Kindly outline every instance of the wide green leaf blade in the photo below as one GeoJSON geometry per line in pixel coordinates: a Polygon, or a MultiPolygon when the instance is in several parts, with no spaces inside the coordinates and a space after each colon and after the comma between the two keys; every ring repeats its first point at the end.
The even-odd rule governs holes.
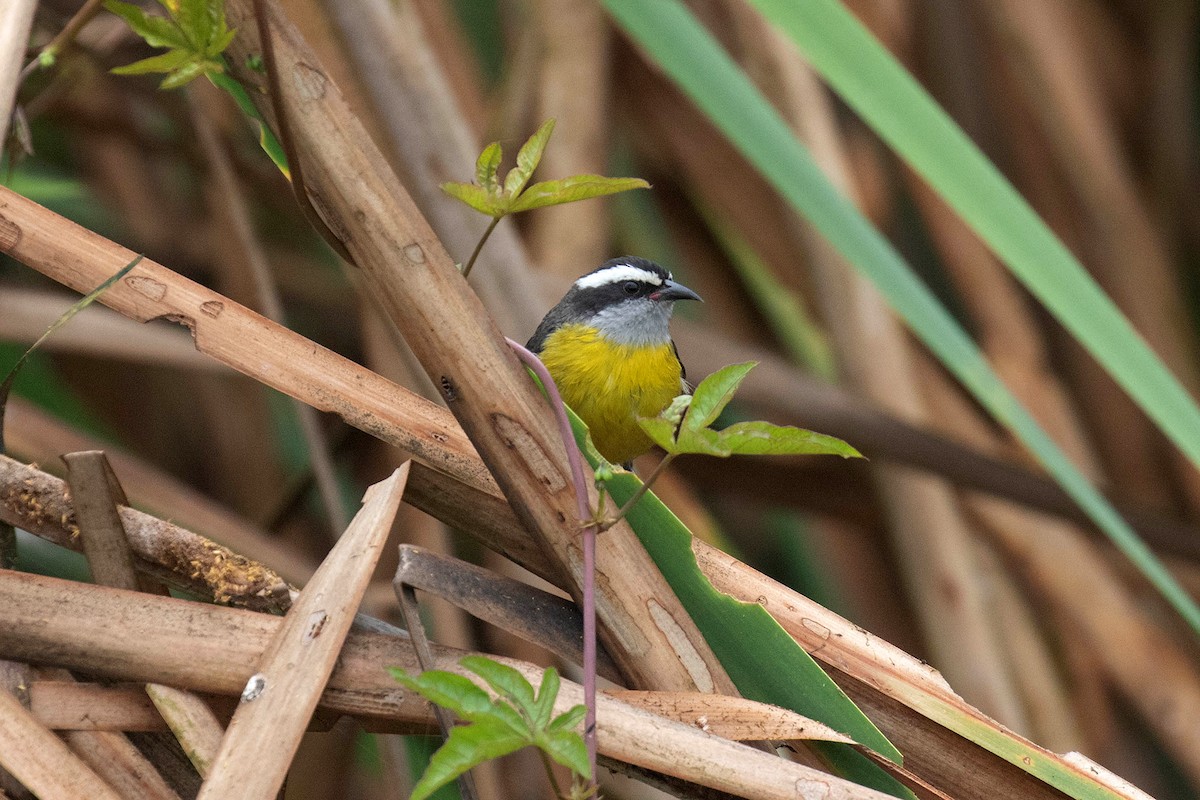
{"type": "Polygon", "coordinates": [[[623,178],[584,174],[564,178],[539,182],[524,190],[512,204],[510,210],[513,213],[604,196],[642,188],[650,188],[650,184],[641,178],[623,178]]]}
{"type": "Polygon", "coordinates": [[[732,451],[721,440],[719,432],[710,428],[692,429],[681,426],[676,436],[673,452],[679,454],[690,454],[707,455],[724,458],[732,455],[732,451]]]}
{"type": "MultiPolygon", "coordinates": [[[[1200,608],[1098,491],[1082,475],[996,375],[972,340],[881,234],[829,182],[777,112],[695,18],[676,0],[643,3],[636,0],[603,0],[606,7],[618,22],[660,65],[778,191],[824,235],[844,257],[870,279],[932,352],[947,366],[990,413],[1013,431],[1097,525],[1155,586],[1196,631],[1200,633],[1200,608]]],[[[834,13],[830,0],[813,0],[794,7],[850,18],[847,24],[821,27],[822,33],[835,39],[825,45],[852,49],[863,41],[846,31],[853,20],[843,9],[834,13]]],[[[1121,353],[1142,352],[1158,366],[1144,368],[1157,386],[1178,385],[1140,343],[1121,346],[1121,353]]],[[[1169,403],[1186,421],[1198,416],[1193,404],[1173,388],[1162,392],[1184,402],[1169,403]]],[[[1075,302],[1099,309],[1107,304],[1093,289],[1080,289],[1075,302]]],[[[1107,301],[1109,312],[1098,312],[1116,328],[1129,331],[1128,325],[1107,301]]],[[[1195,450],[1188,448],[1189,455],[1200,455],[1200,432],[1195,450]]],[[[1189,432],[1200,424],[1185,423],[1189,432]]]]}
{"type": "MultiPolygon", "coordinates": [[[[823,722],[899,764],[903,756],[781,626],[760,605],[743,603],[717,591],[699,569],[691,545],[691,531],[649,491],[627,515],[628,522],[743,696],[783,707],[823,722]]],[[[843,777],[901,797],[913,798],[910,792],[869,758],[848,745],[821,743],[815,745],[843,777]]],[[[634,474],[621,471],[604,484],[618,507],[625,504],[641,484],[634,474]]],[[[582,445],[587,427],[568,409],[577,441],[582,445]]],[[[594,468],[597,463],[593,453],[583,453],[594,468]]]]}
{"type": "Polygon", "coordinates": [[[1200,468],[1200,408],[1085,269],[1001,173],[905,69],[842,4],[833,0],[808,0],[802,4],[783,0],[753,0],[754,4],[800,46],[808,61],[878,134],[914,167],[984,240],[1013,273],[1063,323],[1191,460],[1200,468]]]}
{"type": "Polygon", "coordinates": [[[466,771],[486,761],[512,753],[530,744],[529,740],[513,733],[494,720],[482,720],[471,724],[453,728],[445,743],[434,753],[424,774],[413,790],[410,800],[425,800],[439,788],[453,780],[466,771]]]}
{"type": "Polygon", "coordinates": [[[654,443],[669,453],[676,451],[676,442],[677,424],[660,417],[640,418],[638,424],[654,443]]]}

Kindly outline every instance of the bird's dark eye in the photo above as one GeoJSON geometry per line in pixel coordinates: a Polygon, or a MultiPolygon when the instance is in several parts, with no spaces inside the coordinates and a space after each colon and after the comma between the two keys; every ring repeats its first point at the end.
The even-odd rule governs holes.
{"type": "Polygon", "coordinates": [[[622,288],[625,294],[630,295],[636,295],[640,289],[640,285],[635,281],[626,281],[622,284],[622,288]]]}

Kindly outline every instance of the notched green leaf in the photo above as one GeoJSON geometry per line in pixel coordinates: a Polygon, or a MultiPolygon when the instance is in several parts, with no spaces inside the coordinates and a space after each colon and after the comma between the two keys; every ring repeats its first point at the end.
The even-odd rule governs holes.
{"type": "Polygon", "coordinates": [[[560,732],[546,735],[538,744],[554,761],[585,777],[590,778],[590,766],[586,746],[582,738],[574,732],[560,732]]]}
{"type": "Polygon", "coordinates": [[[724,367],[705,378],[695,389],[689,410],[682,423],[683,428],[695,430],[708,427],[728,404],[739,386],[757,362],[745,362],[724,367]]]}
{"type": "Polygon", "coordinates": [[[500,695],[510,700],[521,710],[532,711],[535,701],[535,694],[532,685],[518,670],[489,658],[478,656],[468,656],[461,659],[459,663],[464,667],[482,678],[500,695]]]}
{"type": "Polygon", "coordinates": [[[585,174],[565,178],[538,182],[523,191],[512,204],[511,213],[513,213],[604,196],[637,189],[650,188],[650,184],[641,178],[622,178],[585,174]]]}

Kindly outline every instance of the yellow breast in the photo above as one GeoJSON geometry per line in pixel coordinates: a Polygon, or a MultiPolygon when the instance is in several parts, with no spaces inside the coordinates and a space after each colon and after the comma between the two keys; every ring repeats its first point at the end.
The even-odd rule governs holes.
{"type": "Polygon", "coordinates": [[[574,324],[563,326],[545,338],[540,356],[553,377],[566,403],[587,423],[597,449],[610,463],[623,463],[649,450],[651,442],[636,424],[637,416],[652,417],[662,411],[681,390],[681,367],[670,343],[648,346],[633,346],[617,344],[601,336],[594,328],[574,324]]]}

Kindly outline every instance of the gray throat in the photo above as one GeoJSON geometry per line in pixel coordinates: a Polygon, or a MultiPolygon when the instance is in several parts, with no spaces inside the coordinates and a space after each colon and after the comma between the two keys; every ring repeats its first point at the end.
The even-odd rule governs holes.
{"type": "Polygon", "coordinates": [[[673,302],[652,301],[647,298],[639,298],[608,307],[595,314],[590,321],[607,339],[619,344],[631,346],[653,346],[670,342],[669,322],[673,307],[673,302]]]}

